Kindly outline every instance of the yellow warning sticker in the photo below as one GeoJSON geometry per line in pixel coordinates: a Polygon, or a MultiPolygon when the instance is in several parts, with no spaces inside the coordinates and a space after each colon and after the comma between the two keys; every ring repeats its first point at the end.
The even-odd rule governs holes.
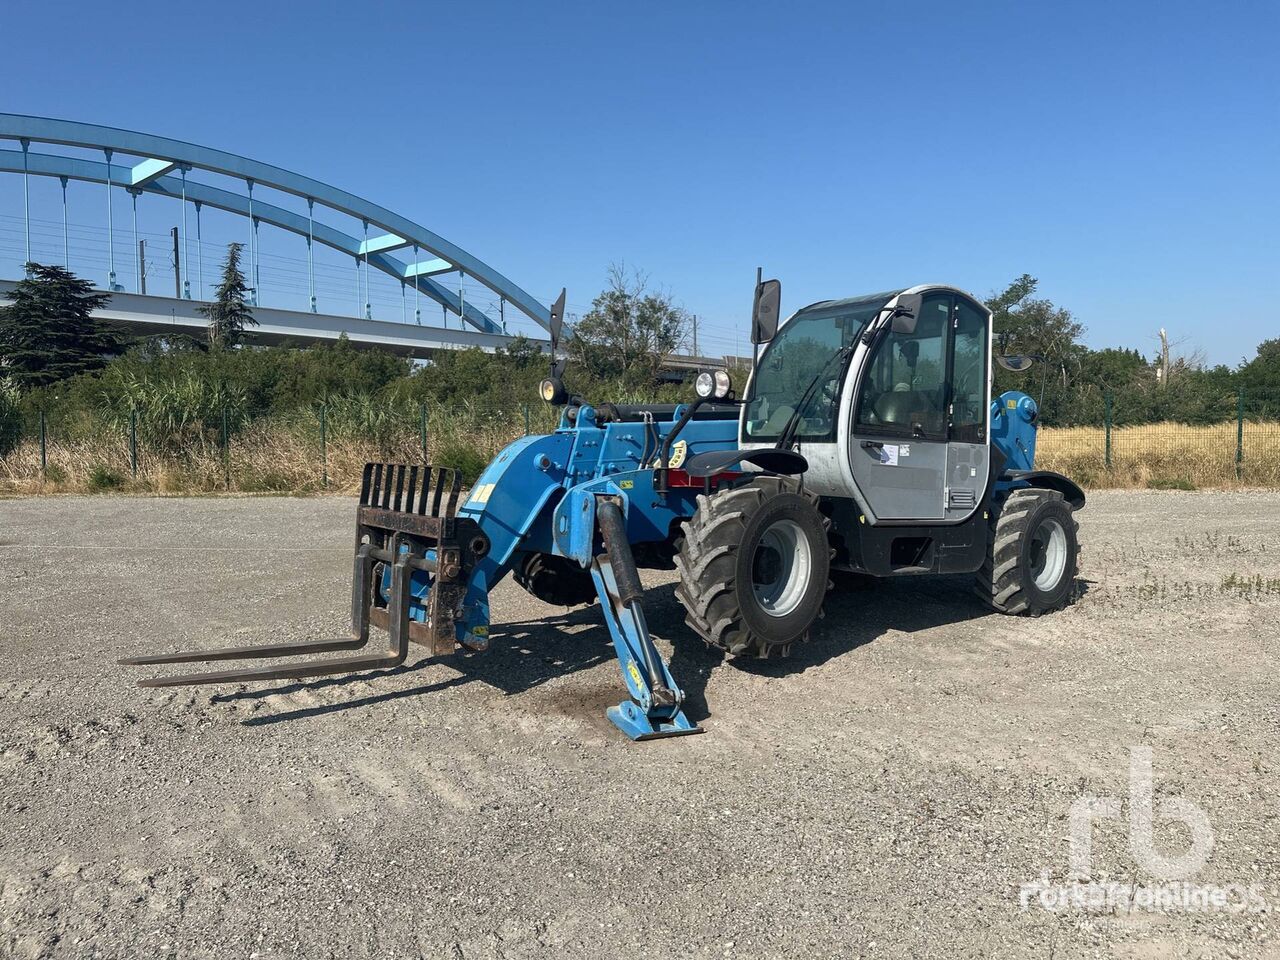
{"type": "Polygon", "coordinates": [[[621,480],[619,483],[619,489],[634,489],[634,480],[621,480]]]}
{"type": "Polygon", "coordinates": [[[469,503],[479,505],[486,504],[490,497],[495,487],[495,483],[481,484],[473,490],[469,503]]]}
{"type": "Polygon", "coordinates": [[[678,440],[672,448],[668,468],[677,469],[681,467],[687,455],[687,442],[684,440],[678,440]]]}
{"type": "Polygon", "coordinates": [[[637,687],[643,689],[644,685],[640,672],[634,660],[628,660],[627,669],[631,678],[637,687]]]}
{"type": "Polygon", "coordinates": [[[478,625],[473,627],[471,631],[475,636],[489,636],[489,627],[484,625],[478,625]]]}
{"type": "Polygon", "coordinates": [[[1008,409],[1016,409],[1018,402],[1016,398],[1010,398],[1006,401],[1006,405],[1008,409]]]}

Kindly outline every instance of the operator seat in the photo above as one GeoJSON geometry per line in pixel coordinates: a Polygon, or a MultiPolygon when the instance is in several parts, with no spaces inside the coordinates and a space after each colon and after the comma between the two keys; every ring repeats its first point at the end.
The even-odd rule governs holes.
{"type": "Polygon", "coordinates": [[[936,429],[940,423],[942,416],[934,395],[928,391],[904,391],[896,390],[883,393],[874,401],[873,408],[876,423],[897,426],[911,426],[915,423],[919,423],[926,429],[936,429]]]}

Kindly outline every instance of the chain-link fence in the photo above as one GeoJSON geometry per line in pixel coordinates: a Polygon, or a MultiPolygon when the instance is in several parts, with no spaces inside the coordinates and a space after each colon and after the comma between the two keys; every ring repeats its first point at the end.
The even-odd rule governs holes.
{"type": "Polygon", "coordinates": [[[1199,417],[1197,423],[1176,422],[1134,423],[1125,413],[1124,396],[1107,394],[1101,426],[1042,427],[1037,444],[1037,466],[1062,472],[1094,487],[1121,486],[1186,488],[1239,486],[1280,487],[1280,392],[1238,390],[1230,413],[1199,417]]]}
{"type": "Polygon", "coordinates": [[[35,492],[128,490],[142,492],[351,492],[357,489],[362,467],[366,461],[433,463],[457,467],[470,482],[501,448],[523,433],[555,429],[554,413],[543,405],[526,404],[514,411],[483,410],[465,403],[435,410],[428,403],[388,402],[358,398],[342,399],[288,415],[253,416],[241,406],[225,405],[192,418],[159,415],[155,410],[101,410],[90,416],[80,413],[61,415],[37,411],[22,417],[16,440],[0,458],[0,492],[35,492]]]}

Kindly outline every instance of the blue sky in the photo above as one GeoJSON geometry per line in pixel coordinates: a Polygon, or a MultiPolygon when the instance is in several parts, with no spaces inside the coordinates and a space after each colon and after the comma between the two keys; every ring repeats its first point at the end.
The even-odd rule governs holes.
{"type": "MultiPolygon", "coordinates": [[[[333,183],[413,218],[474,253],[546,301],[566,284],[571,305],[586,306],[614,260],[640,268],[701,318],[705,351],[731,351],[744,334],[755,266],[783,279],[785,311],[815,300],[937,279],[985,294],[1025,271],[1041,278],[1043,294],[1076,313],[1094,346],[1132,345],[1150,354],[1158,327],[1232,365],[1280,330],[1272,293],[1280,274],[1280,55],[1280,3],[607,3],[226,3],[215,6],[135,3],[110,16],[99,3],[10,4],[5,11],[6,54],[0,60],[0,109],[126,127],[228,149],[333,183]]],[[[21,214],[20,192],[0,183],[0,214],[21,214]]],[[[34,201],[47,221],[60,216],[47,183],[34,201]]],[[[166,232],[173,212],[151,209],[143,229],[166,232]]],[[[296,239],[263,241],[282,256],[305,257],[296,239]]],[[[77,205],[72,220],[103,220],[77,205]]]]}

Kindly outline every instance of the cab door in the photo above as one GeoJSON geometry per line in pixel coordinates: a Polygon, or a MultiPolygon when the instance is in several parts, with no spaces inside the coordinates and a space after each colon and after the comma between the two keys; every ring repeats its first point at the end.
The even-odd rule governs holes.
{"type": "Polygon", "coordinates": [[[888,328],[879,332],[867,361],[854,409],[850,456],[853,478],[878,520],[941,520],[945,517],[944,496],[948,466],[949,355],[954,297],[945,291],[925,294],[912,333],[900,333],[888,328]]]}
{"type": "Polygon", "coordinates": [[[990,388],[989,384],[990,314],[968,298],[956,295],[954,299],[950,356],[948,417],[949,425],[944,511],[946,520],[963,520],[976,509],[986,489],[990,466],[988,441],[990,388]]]}
{"type": "Polygon", "coordinates": [[[878,520],[959,521],[974,513],[985,491],[989,469],[988,422],[990,313],[960,293],[937,291],[925,295],[912,333],[882,331],[872,346],[855,405],[850,450],[852,474],[863,496],[878,520]]]}

